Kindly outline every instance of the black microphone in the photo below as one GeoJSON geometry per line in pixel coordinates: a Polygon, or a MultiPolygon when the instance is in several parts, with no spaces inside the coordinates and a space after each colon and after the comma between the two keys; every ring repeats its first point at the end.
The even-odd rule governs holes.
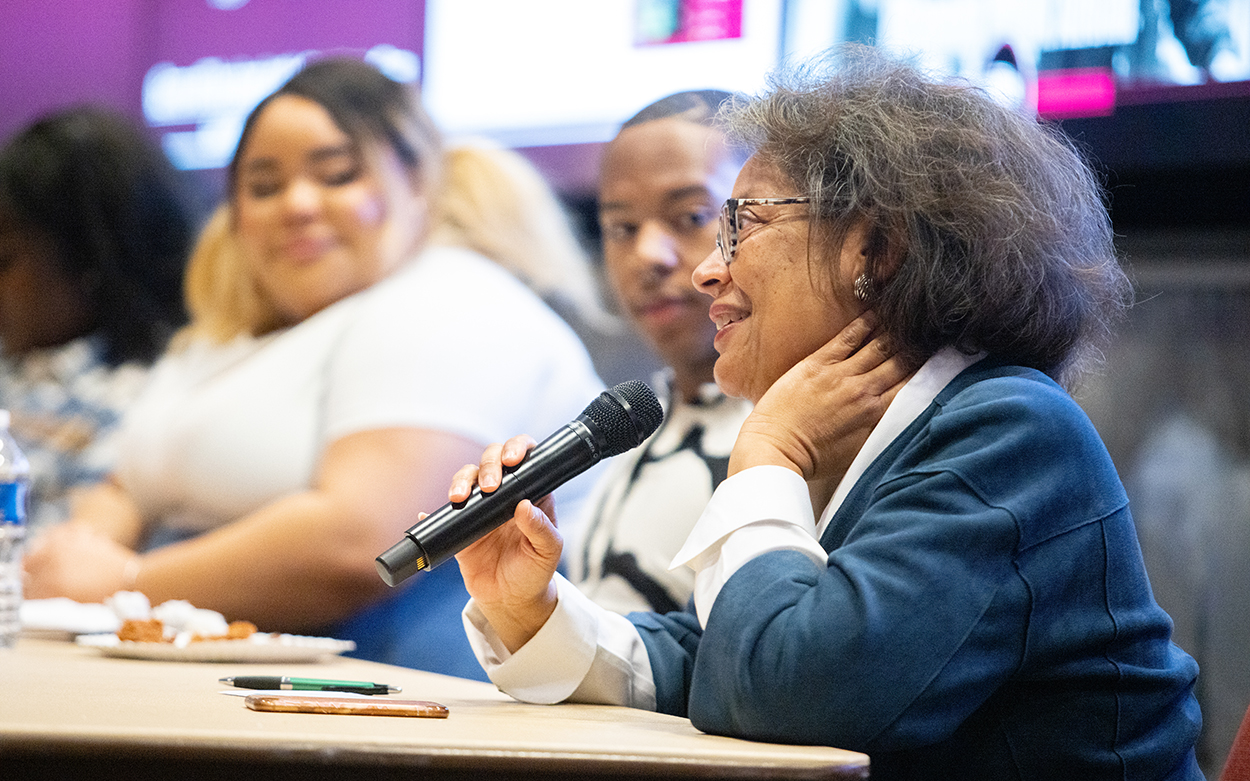
{"type": "Polygon", "coordinates": [[[652,390],[644,383],[635,380],[622,383],[602,393],[574,420],[531,449],[522,462],[514,467],[505,467],[501,483],[495,491],[484,494],[476,485],[465,502],[448,503],[407,530],[401,540],[376,558],[376,567],[383,581],[393,587],[420,570],[434,568],[511,518],[517,505],[524,499],[536,501],[605,458],[620,454],[640,444],[657,429],[663,418],[663,411],[652,390]]]}

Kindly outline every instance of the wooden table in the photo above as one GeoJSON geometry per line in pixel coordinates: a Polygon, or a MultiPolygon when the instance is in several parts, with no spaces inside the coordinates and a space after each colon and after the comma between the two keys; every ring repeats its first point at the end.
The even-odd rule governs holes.
{"type": "Polygon", "coordinates": [[[515,702],[488,684],[335,656],[317,663],[275,665],[170,662],[109,658],[97,651],[67,642],[22,638],[14,649],[0,652],[0,779],[212,779],[282,781],[286,779],[488,779],[741,778],[818,779],[867,777],[867,756],[831,748],[765,744],[701,734],[686,719],[619,707],[580,705],[535,706],[515,702]],[[242,697],[222,695],[221,676],[260,674],[376,681],[403,687],[402,698],[438,701],[451,711],[447,719],[256,712],[246,708],[242,697]]]}

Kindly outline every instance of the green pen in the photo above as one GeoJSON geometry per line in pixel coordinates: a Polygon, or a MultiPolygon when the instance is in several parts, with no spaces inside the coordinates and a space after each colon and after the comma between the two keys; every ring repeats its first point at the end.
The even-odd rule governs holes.
{"type": "Polygon", "coordinates": [[[222,683],[240,688],[264,690],[280,690],[344,692],[373,695],[401,692],[401,688],[379,683],[351,681],[271,676],[237,676],[218,679],[222,683]]]}

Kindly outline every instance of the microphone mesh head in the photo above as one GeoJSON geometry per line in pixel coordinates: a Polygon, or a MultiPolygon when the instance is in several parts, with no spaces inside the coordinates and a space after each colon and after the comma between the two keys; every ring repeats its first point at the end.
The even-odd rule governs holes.
{"type": "Polygon", "coordinates": [[[620,384],[602,393],[584,410],[582,417],[596,425],[603,444],[602,458],[618,455],[640,444],[655,431],[663,420],[663,411],[653,391],[644,382],[632,380],[620,384]]]}

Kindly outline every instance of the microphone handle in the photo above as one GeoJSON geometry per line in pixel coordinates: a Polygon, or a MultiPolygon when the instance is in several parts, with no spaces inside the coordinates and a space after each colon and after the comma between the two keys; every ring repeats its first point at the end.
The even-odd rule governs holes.
{"type": "Polygon", "coordinates": [[[534,501],[549,494],[565,482],[588,469],[601,459],[599,445],[587,426],[579,419],[563,427],[537,445],[519,465],[505,469],[500,486],[493,492],[484,495],[476,485],[465,502],[447,504],[409,529],[405,533],[424,553],[425,564],[421,569],[432,569],[510,519],[517,504],[527,498],[534,501]],[[488,502],[494,511],[480,506],[488,502]]]}

